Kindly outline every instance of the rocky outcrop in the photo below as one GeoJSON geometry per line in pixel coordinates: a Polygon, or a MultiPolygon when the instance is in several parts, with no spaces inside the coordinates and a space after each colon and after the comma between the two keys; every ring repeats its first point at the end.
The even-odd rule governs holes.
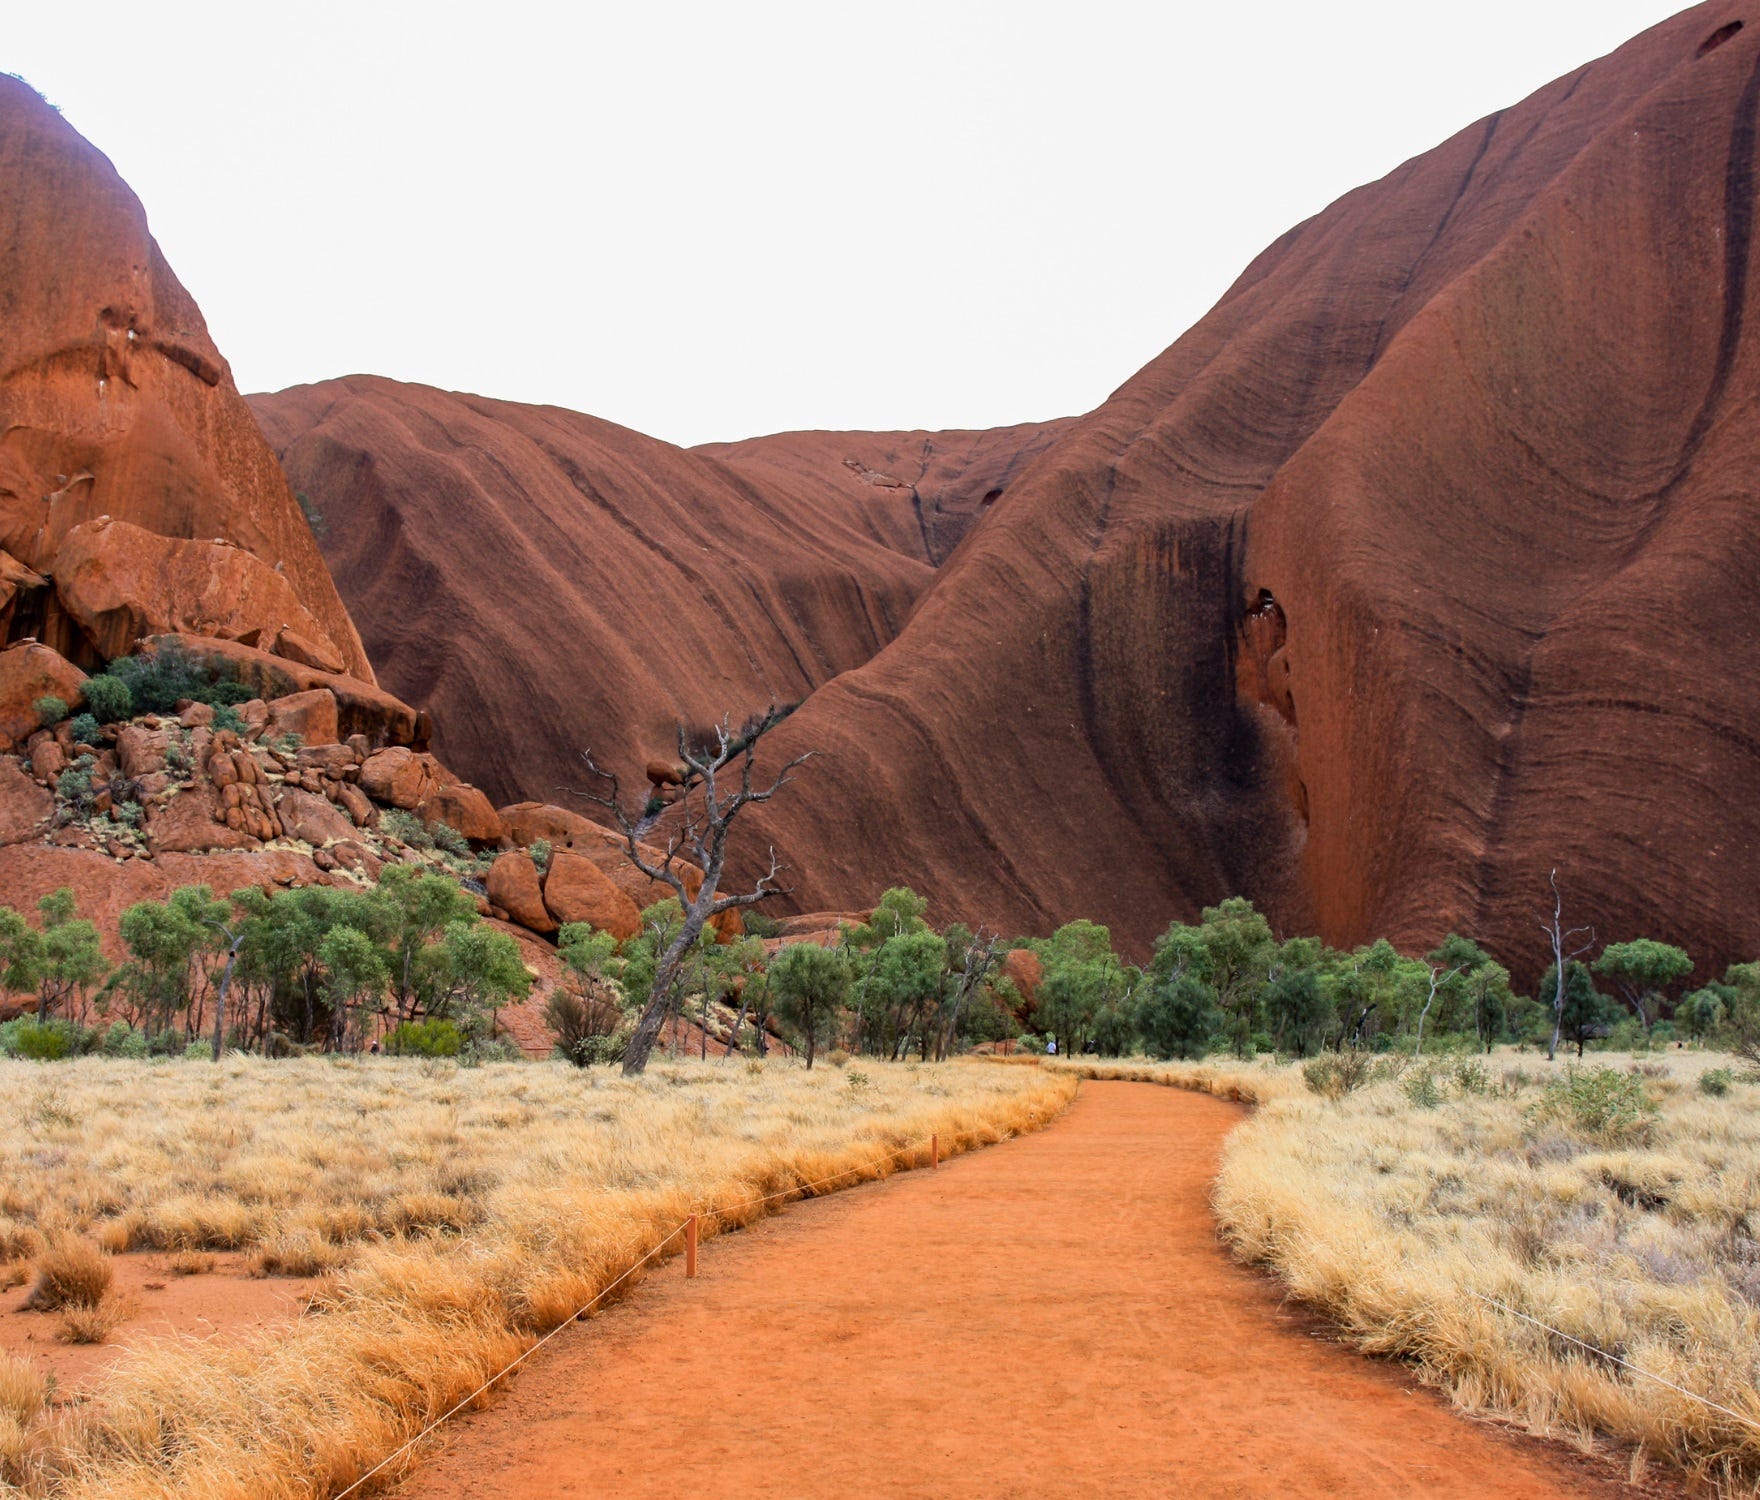
{"type": "Polygon", "coordinates": [[[222,540],[180,540],[159,536],[140,527],[106,518],[74,528],[64,540],[55,558],[55,587],[59,602],[106,661],[129,653],[137,639],[146,635],[187,634],[237,641],[330,673],[342,673],[345,661],[314,616],[304,608],[285,576],[249,552],[222,540]]]}
{"type": "MultiPolygon", "coordinates": [[[[650,758],[670,753],[679,719],[702,726],[774,703],[791,703],[869,657],[895,635],[933,575],[919,497],[857,481],[840,461],[847,453],[793,468],[690,452],[584,415],[359,376],[251,399],[293,482],[326,516],[325,555],[358,618],[373,620],[368,644],[388,686],[435,713],[437,753],[497,800],[584,783],[580,752],[589,747],[635,791],[650,758]]],[[[928,439],[955,453],[986,434],[914,434],[898,440],[914,453],[928,439]]]]}
{"type": "Polygon", "coordinates": [[[1286,930],[1316,930],[1345,945],[1382,933],[1419,952],[1452,928],[1478,935],[1531,980],[1543,959],[1537,924],[1555,866],[1572,916],[1608,938],[1645,934],[1682,942],[1709,968],[1760,951],[1760,801],[1760,685],[1750,667],[1760,590],[1760,515],[1745,497],[1760,459],[1760,350],[1751,229],[1760,26],[1729,27],[1741,8],[1717,3],[1686,12],[1332,205],[1261,254],[1211,313],[1022,475],[948,563],[898,639],[869,663],[819,689],[777,733],[774,753],[818,752],[791,792],[754,812],[743,849],[779,848],[803,906],[839,905],[898,879],[933,897],[937,910],[1021,932],[1097,915],[1139,953],[1165,924],[1233,892],[1252,896],[1286,930]]]}
{"type": "Polygon", "coordinates": [[[489,901],[506,911],[512,921],[534,932],[545,934],[556,931],[558,923],[545,905],[543,886],[537,867],[531,857],[522,850],[510,850],[500,855],[491,866],[485,883],[489,901]]]}
{"type": "Polygon", "coordinates": [[[130,615],[152,621],[201,612],[221,632],[275,629],[260,644],[372,683],[373,672],[292,493],[191,301],[149,236],[144,211],[108,161],[24,82],[0,76],[0,293],[8,310],[0,326],[0,586],[9,640],[30,633],[87,669],[114,653],[130,615]],[[168,554],[176,580],[156,578],[128,558],[121,538],[162,550],[168,540],[192,545],[168,554]],[[95,543],[103,565],[94,568],[90,527],[108,517],[146,532],[151,543],[131,532],[95,543]],[[61,574],[83,572],[73,608],[61,590],[61,574]]]}
{"type": "Polygon", "coordinates": [[[553,852],[543,888],[544,905],[558,924],[587,922],[597,929],[611,933],[621,941],[636,936],[641,930],[640,908],[591,858],[565,850],[553,852]]]}
{"type": "Polygon", "coordinates": [[[55,651],[38,643],[24,642],[0,651],[0,752],[14,749],[43,726],[43,716],[35,705],[44,697],[58,697],[73,711],[83,703],[85,674],[55,651]]]}

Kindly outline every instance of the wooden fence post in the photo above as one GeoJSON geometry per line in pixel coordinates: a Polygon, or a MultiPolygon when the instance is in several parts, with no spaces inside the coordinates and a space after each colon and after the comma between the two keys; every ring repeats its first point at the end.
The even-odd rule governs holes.
{"type": "Polygon", "coordinates": [[[697,1214],[692,1213],[686,1222],[685,1273],[687,1278],[695,1278],[697,1274],[697,1258],[699,1227],[697,1214]]]}
{"type": "Polygon", "coordinates": [[[939,1151],[938,1134],[932,1134],[931,1141],[931,1165],[932,1169],[938,1169],[939,1163],[939,1151]]]}

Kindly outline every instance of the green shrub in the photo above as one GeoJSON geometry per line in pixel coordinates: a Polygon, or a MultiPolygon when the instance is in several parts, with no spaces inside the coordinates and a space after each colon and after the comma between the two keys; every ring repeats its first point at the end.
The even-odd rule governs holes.
{"type": "Polygon", "coordinates": [[[102,1033],[98,1049],[106,1056],[137,1059],[146,1057],[148,1053],[148,1040],[145,1034],[119,1019],[102,1033]]]}
{"type": "Polygon", "coordinates": [[[386,1038],[385,1050],[393,1055],[405,1055],[431,1057],[457,1057],[464,1046],[464,1036],[457,1025],[443,1018],[401,1022],[386,1038]]]}
{"type": "Polygon", "coordinates": [[[491,1063],[523,1061],[524,1055],[517,1044],[506,1038],[472,1038],[465,1043],[459,1057],[461,1066],[472,1067],[491,1063]]]}
{"type": "Polygon", "coordinates": [[[101,723],[114,723],[130,719],[134,712],[134,699],[128,684],[117,676],[106,673],[88,678],[84,691],[88,711],[101,723]]]}
{"type": "Polygon", "coordinates": [[[69,706],[65,699],[55,695],[46,695],[36,699],[33,706],[43,725],[49,727],[58,724],[68,716],[69,706]]]}
{"type": "Polygon", "coordinates": [[[215,732],[230,731],[236,734],[243,734],[247,727],[245,720],[235,707],[228,705],[219,705],[214,707],[214,713],[211,726],[215,732]]]}
{"type": "Polygon", "coordinates": [[[81,755],[72,765],[62,771],[57,778],[56,791],[61,798],[82,808],[89,804],[94,794],[93,772],[96,762],[92,755],[81,755]]]}
{"type": "Polygon", "coordinates": [[[607,1034],[579,1037],[573,1042],[570,1050],[564,1051],[563,1043],[558,1043],[557,1053],[576,1065],[583,1067],[595,1064],[614,1064],[620,1062],[633,1033],[633,1027],[625,1026],[607,1034]]]}
{"type": "Polygon", "coordinates": [[[55,1061],[66,1059],[78,1052],[79,1033],[82,1029],[65,1020],[55,1019],[40,1023],[32,1017],[24,1017],[11,1024],[14,1029],[9,1042],[9,1049],[13,1055],[26,1060],[55,1061]]]}
{"type": "Polygon", "coordinates": [[[70,729],[74,742],[92,745],[97,744],[101,735],[101,727],[99,721],[92,714],[83,712],[72,719],[70,729]]]}
{"type": "Polygon", "coordinates": [[[1413,1072],[1403,1079],[1400,1086],[1410,1104],[1415,1108],[1429,1110],[1439,1107],[1444,1100],[1434,1072],[1426,1067],[1413,1072]]]}
{"type": "Polygon", "coordinates": [[[1648,1137],[1660,1109],[1638,1076],[1607,1067],[1587,1069],[1570,1068],[1564,1077],[1549,1080],[1539,1101],[1530,1110],[1531,1120],[1558,1123],[1580,1134],[1608,1144],[1639,1143],[1648,1137]]]}
{"type": "Polygon", "coordinates": [[[1725,1068],[1709,1069],[1699,1077],[1698,1086],[1701,1092],[1712,1097],[1723,1097],[1729,1093],[1734,1082],[1734,1075],[1732,1070],[1725,1068]]]}
{"type": "Polygon", "coordinates": [[[1456,1062],[1451,1070],[1451,1081],[1461,1095],[1481,1095],[1489,1093],[1492,1087],[1491,1075],[1485,1064],[1475,1058],[1468,1058],[1456,1062]]]}
{"type": "Polygon", "coordinates": [[[182,1051],[182,1057],[188,1061],[211,1060],[213,1051],[211,1041],[198,1039],[187,1042],[182,1051]]]}
{"type": "Polygon", "coordinates": [[[760,939],[770,939],[780,935],[783,924],[779,919],[758,911],[754,908],[748,908],[741,914],[744,933],[749,936],[760,939]]]}
{"type": "Polygon", "coordinates": [[[541,874],[547,872],[550,863],[552,852],[552,844],[547,840],[539,839],[533,841],[528,848],[527,852],[541,874]]]}
{"type": "Polygon", "coordinates": [[[1335,1100],[1361,1087],[1370,1080],[1374,1066],[1368,1055],[1354,1049],[1319,1056],[1302,1064],[1303,1081],[1309,1090],[1325,1098],[1335,1100]]]}
{"type": "Polygon", "coordinates": [[[384,834],[416,849],[433,849],[434,840],[428,829],[418,817],[404,809],[393,808],[382,811],[379,827],[384,834]]]}
{"type": "MultiPolygon", "coordinates": [[[[179,701],[192,700],[219,707],[248,701],[256,694],[238,679],[235,670],[224,659],[204,660],[177,643],[167,643],[151,653],[121,658],[111,663],[105,675],[120,682],[127,691],[130,713],[165,713],[173,711],[179,701]]],[[[90,682],[86,697],[91,698],[90,682]]]]}
{"type": "Polygon", "coordinates": [[[471,857],[473,852],[469,841],[462,832],[443,822],[436,822],[428,829],[433,844],[443,852],[467,859],[471,857]]]}

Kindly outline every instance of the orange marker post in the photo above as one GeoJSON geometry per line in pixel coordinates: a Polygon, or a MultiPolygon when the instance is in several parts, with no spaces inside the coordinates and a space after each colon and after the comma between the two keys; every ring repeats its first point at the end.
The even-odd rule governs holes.
{"type": "Polygon", "coordinates": [[[687,1279],[697,1277],[698,1216],[694,1213],[688,1217],[686,1225],[685,1272],[687,1279]]]}
{"type": "Polygon", "coordinates": [[[931,1165],[932,1169],[938,1169],[939,1163],[939,1153],[938,1134],[932,1134],[931,1141],[931,1165]]]}

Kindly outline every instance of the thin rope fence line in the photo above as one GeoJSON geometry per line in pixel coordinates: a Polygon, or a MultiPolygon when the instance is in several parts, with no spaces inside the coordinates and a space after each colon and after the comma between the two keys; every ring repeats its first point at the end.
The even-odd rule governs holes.
{"type": "Polygon", "coordinates": [[[483,1382],[478,1387],[390,1453],[336,1495],[335,1500],[343,1500],[424,1439],[593,1308],[689,1226],[690,1218],[716,1216],[790,1196],[897,1159],[924,1143],[915,1140],[883,1156],[820,1179],[743,1202],[693,1214],[679,1222],[586,1303],[483,1382]]]}
{"type": "Polygon", "coordinates": [[[1548,1333],[1566,1341],[1729,1417],[1759,1432],[1760,1422],[1742,1413],[1632,1363],[1624,1358],[1562,1331],[1497,1299],[1468,1289],[1468,1294],[1548,1333]]]}

